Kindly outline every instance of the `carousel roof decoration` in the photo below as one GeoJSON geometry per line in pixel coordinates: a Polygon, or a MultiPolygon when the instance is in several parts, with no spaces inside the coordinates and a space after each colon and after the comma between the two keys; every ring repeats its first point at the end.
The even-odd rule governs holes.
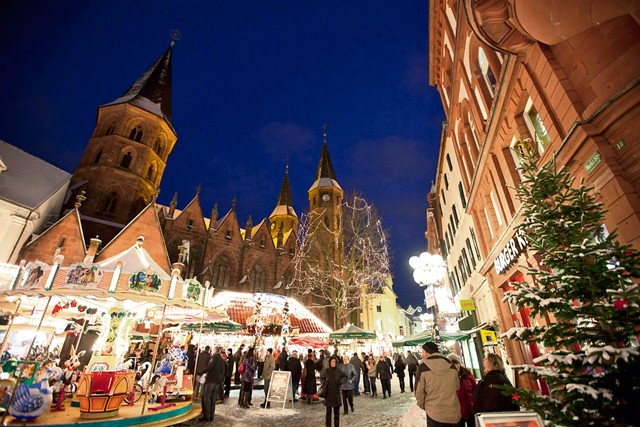
{"type": "Polygon", "coordinates": [[[169,311],[180,311],[171,315],[183,321],[189,321],[189,316],[211,322],[228,320],[225,311],[209,308],[204,304],[212,290],[202,285],[195,279],[184,280],[179,276],[180,271],[175,268],[170,276],[152,257],[144,247],[144,237],[140,236],[132,246],[109,258],[97,263],[81,263],[63,267],[59,256],[52,265],[38,261],[19,266],[19,272],[15,280],[0,281],[0,290],[5,291],[7,295],[46,296],[53,296],[57,299],[52,306],[62,298],[83,298],[88,306],[96,305],[100,307],[101,302],[109,301],[109,305],[130,301],[136,304],[166,304],[169,311]]]}
{"type": "Polygon", "coordinates": [[[300,334],[307,334],[326,335],[333,330],[295,299],[280,295],[265,293],[244,293],[224,291],[214,295],[209,304],[210,308],[225,309],[231,320],[242,325],[247,333],[255,330],[255,325],[261,322],[262,325],[278,325],[282,327],[286,319],[283,318],[285,304],[288,304],[289,333],[297,329],[300,334]],[[260,319],[255,318],[256,304],[260,305],[260,319]]]}

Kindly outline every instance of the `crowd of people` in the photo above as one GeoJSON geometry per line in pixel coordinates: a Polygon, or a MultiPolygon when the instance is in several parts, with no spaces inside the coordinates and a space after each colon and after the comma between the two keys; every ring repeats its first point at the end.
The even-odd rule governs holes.
{"type": "MultiPolygon", "coordinates": [[[[400,392],[405,393],[405,378],[409,376],[409,389],[415,394],[418,406],[426,412],[427,427],[473,427],[475,414],[483,412],[518,411],[518,405],[508,396],[503,395],[497,386],[509,384],[501,357],[489,352],[483,360],[485,376],[478,382],[472,372],[462,364],[461,358],[455,354],[444,357],[435,343],[430,342],[423,344],[420,356],[407,350],[406,355],[396,353],[390,357],[384,353],[377,356],[365,353],[339,354],[337,348],[332,354],[327,350],[309,350],[303,355],[284,346],[276,349],[239,346],[236,350],[207,346],[199,351],[192,345],[185,352],[187,371],[195,374],[193,396],[202,401],[201,422],[214,420],[216,403],[220,403],[230,396],[232,381],[240,390],[237,404],[244,409],[252,406],[253,385],[256,379],[262,379],[264,384],[264,400],[260,406],[265,409],[270,407],[267,399],[272,373],[276,370],[289,371],[291,375],[293,401],[304,399],[308,404],[323,398],[326,409],[326,427],[339,426],[341,412],[346,415],[355,411],[354,396],[367,395],[377,399],[380,390],[383,400],[391,396],[391,382],[395,374],[400,392]],[[318,387],[317,375],[320,379],[320,391],[318,387]]],[[[142,354],[135,354],[137,360],[143,360],[142,354]]]]}

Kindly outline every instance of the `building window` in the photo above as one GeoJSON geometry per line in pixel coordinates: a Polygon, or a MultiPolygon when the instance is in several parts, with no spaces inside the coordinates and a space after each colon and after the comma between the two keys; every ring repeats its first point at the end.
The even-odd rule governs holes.
{"type": "Polygon", "coordinates": [[[496,200],[493,191],[490,191],[490,197],[492,204],[496,217],[497,223],[498,221],[498,226],[502,226],[503,222],[503,220],[499,210],[499,205],[496,200]]]}
{"type": "Polygon", "coordinates": [[[446,201],[445,194],[443,190],[441,190],[441,196],[443,205],[446,205],[446,201]]]}
{"type": "Polygon", "coordinates": [[[471,269],[468,257],[467,252],[465,248],[461,248],[463,249],[461,251],[464,262],[464,265],[466,269],[467,273],[470,278],[472,270],[473,269],[471,269]]]}
{"type": "Polygon", "coordinates": [[[96,164],[98,164],[101,158],[103,152],[101,149],[96,156],[94,162],[96,164]]]}
{"type": "Polygon", "coordinates": [[[190,218],[191,219],[188,219],[187,227],[190,229],[193,229],[194,224],[194,220],[190,218]]]}
{"type": "Polygon", "coordinates": [[[377,304],[376,307],[376,312],[381,313],[382,311],[382,309],[381,304],[377,304]]]}
{"type": "Polygon", "coordinates": [[[466,240],[466,245],[468,252],[470,256],[473,269],[475,269],[476,265],[476,261],[473,250],[471,244],[470,240],[468,237],[466,240]]]}
{"type": "Polygon", "coordinates": [[[263,236],[260,240],[260,246],[261,248],[265,248],[265,240],[263,236]]]}
{"type": "Polygon", "coordinates": [[[481,257],[475,233],[475,231],[470,226],[470,233],[472,238],[473,244],[477,257],[477,258],[480,262],[481,258],[481,257]]]}
{"type": "Polygon", "coordinates": [[[216,261],[215,265],[213,269],[213,275],[211,280],[213,287],[218,288],[229,288],[230,273],[229,260],[226,256],[220,256],[216,261]]]}
{"type": "Polygon", "coordinates": [[[112,135],[114,133],[115,129],[115,125],[113,124],[111,125],[110,125],[106,132],[106,135],[112,135]]]}
{"type": "Polygon", "coordinates": [[[120,165],[122,167],[126,169],[129,169],[132,160],[132,156],[131,152],[127,152],[122,158],[120,165]]]}
{"type": "Polygon", "coordinates": [[[451,160],[450,154],[448,154],[446,155],[446,159],[448,166],[449,170],[452,171],[453,171],[453,168],[451,160]]]}
{"type": "Polygon", "coordinates": [[[485,53],[483,48],[479,46],[478,57],[479,63],[482,73],[490,91],[492,95],[494,95],[497,82],[497,80],[489,64],[485,53]]]}
{"type": "Polygon", "coordinates": [[[453,216],[455,223],[456,227],[459,223],[459,219],[456,206],[454,205],[453,204],[452,209],[453,216]]]}
{"type": "Polygon", "coordinates": [[[542,154],[550,143],[550,139],[545,126],[538,112],[534,109],[532,101],[529,100],[525,109],[524,118],[528,128],[536,143],[536,147],[540,156],[542,154]]]}
{"type": "Polygon", "coordinates": [[[142,138],[143,134],[142,128],[138,125],[133,128],[132,128],[130,132],[129,139],[138,142],[140,142],[142,138]]]}
{"type": "Polygon", "coordinates": [[[231,230],[227,230],[226,233],[225,237],[227,240],[231,240],[231,230]]]}
{"type": "Polygon", "coordinates": [[[265,274],[263,268],[259,264],[255,264],[253,268],[251,274],[250,281],[253,287],[252,292],[262,292],[264,289],[265,274]]]}
{"type": "Polygon", "coordinates": [[[117,193],[113,192],[106,197],[106,198],[103,203],[103,205],[102,212],[110,214],[114,214],[116,210],[118,201],[118,197],[117,193]]]}
{"type": "Polygon", "coordinates": [[[463,208],[465,208],[467,207],[467,203],[465,194],[464,189],[461,182],[458,185],[459,192],[460,196],[460,198],[463,208]]]}
{"type": "Polygon", "coordinates": [[[157,138],[155,142],[154,149],[154,150],[158,155],[158,156],[162,157],[162,143],[160,139],[161,138],[157,138]]]}
{"type": "Polygon", "coordinates": [[[153,179],[154,171],[153,167],[154,166],[150,165],[147,171],[147,176],[146,176],[148,180],[152,180],[153,179]]]}
{"type": "Polygon", "coordinates": [[[400,335],[404,335],[404,329],[403,325],[400,325],[399,328],[399,333],[400,335]]]}
{"type": "Polygon", "coordinates": [[[447,174],[445,173],[444,175],[445,187],[448,191],[449,187],[449,183],[447,174]]]}

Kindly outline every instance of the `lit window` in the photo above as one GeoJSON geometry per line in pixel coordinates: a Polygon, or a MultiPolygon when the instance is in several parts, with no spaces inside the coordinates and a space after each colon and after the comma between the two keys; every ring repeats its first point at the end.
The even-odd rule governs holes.
{"type": "Polygon", "coordinates": [[[380,313],[382,312],[382,308],[380,304],[377,304],[376,306],[376,310],[379,314],[380,313]]]}

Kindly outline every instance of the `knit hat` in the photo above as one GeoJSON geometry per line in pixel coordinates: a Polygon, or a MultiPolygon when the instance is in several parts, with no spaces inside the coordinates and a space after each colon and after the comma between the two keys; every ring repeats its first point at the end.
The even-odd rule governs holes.
{"type": "Polygon", "coordinates": [[[422,347],[427,353],[432,354],[439,353],[439,349],[436,343],[432,342],[426,342],[422,347]]]}
{"type": "Polygon", "coordinates": [[[447,356],[447,357],[450,362],[455,363],[461,364],[461,359],[459,355],[452,353],[447,356]]]}

